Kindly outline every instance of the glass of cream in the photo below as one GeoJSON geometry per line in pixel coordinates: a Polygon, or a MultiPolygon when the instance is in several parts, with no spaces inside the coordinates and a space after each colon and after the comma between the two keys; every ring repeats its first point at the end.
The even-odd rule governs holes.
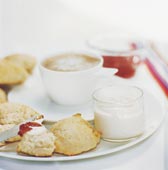
{"type": "Polygon", "coordinates": [[[98,89],[93,93],[94,107],[94,118],[95,128],[99,131],[100,131],[104,140],[115,142],[122,142],[131,140],[143,134],[145,127],[145,119],[143,99],[143,91],[139,88],[134,86],[120,85],[115,85],[113,86],[109,86],[98,89]]]}

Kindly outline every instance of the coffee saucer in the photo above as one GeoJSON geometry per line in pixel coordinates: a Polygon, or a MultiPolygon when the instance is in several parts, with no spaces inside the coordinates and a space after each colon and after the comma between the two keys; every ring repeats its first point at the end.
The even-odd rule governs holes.
{"type": "Polygon", "coordinates": [[[37,111],[38,112],[44,115],[46,121],[54,122],[55,121],[59,120],[77,113],[82,113],[83,118],[87,120],[93,120],[93,115],[92,102],[87,103],[87,104],[75,106],[64,106],[55,104],[47,95],[41,81],[40,77],[37,72],[31,76],[24,84],[17,86],[13,87],[11,91],[9,92],[8,96],[8,100],[11,102],[15,102],[25,104],[31,107],[37,111]]]}

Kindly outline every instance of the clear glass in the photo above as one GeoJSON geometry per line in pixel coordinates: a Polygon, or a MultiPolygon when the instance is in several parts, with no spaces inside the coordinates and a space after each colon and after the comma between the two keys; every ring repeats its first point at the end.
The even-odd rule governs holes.
{"type": "Polygon", "coordinates": [[[144,46],[143,47],[143,42],[138,40],[135,38],[131,38],[127,36],[123,35],[107,35],[105,36],[99,36],[87,41],[87,45],[93,50],[100,53],[104,60],[104,64],[103,65],[104,67],[113,68],[117,68],[118,70],[119,71],[115,74],[117,75],[124,78],[130,78],[134,76],[137,68],[140,63],[142,54],[141,52],[144,46]]]}
{"type": "Polygon", "coordinates": [[[95,128],[99,131],[100,131],[104,140],[119,142],[127,141],[137,137],[143,134],[145,127],[144,101],[143,100],[143,92],[140,88],[133,86],[119,85],[115,85],[117,86],[109,86],[98,89],[93,93],[94,107],[94,120],[95,128]]]}

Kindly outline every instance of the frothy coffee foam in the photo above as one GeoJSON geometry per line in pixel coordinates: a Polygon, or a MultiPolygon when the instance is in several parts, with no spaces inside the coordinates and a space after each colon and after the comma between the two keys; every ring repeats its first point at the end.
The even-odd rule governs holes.
{"type": "Polygon", "coordinates": [[[72,54],[65,54],[49,58],[46,60],[45,60],[43,64],[44,66],[45,67],[51,70],[58,71],[65,71],[63,72],[70,71],[76,71],[85,70],[94,67],[100,63],[100,59],[92,57],[88,55],[82,54],[74,54],[70,53],[72,54]]]}

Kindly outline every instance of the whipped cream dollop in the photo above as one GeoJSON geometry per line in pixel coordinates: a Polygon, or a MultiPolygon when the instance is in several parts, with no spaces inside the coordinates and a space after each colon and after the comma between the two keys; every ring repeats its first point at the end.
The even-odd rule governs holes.
{"type": "Polygon", "coordinates": [[[31,135],[38,135],[47,131],[47,130],[44,126],[41,126],[37,127],[31,127],[33,128],[29,131],[27,133],[31,135]]]}
{"type": "Polygon", "coordinates": [[[24,134],[29,132],[31,133],[30,134],[37,134],[42,133],[47,130],[46,129],[44,126],[43,127],[41,123],[35,122],[28,122],[23,124],[20,125],[18,135],[23,136],[24,134]],[[31,132],[30,131],[31,131],[33,132],[31,132]]]}

